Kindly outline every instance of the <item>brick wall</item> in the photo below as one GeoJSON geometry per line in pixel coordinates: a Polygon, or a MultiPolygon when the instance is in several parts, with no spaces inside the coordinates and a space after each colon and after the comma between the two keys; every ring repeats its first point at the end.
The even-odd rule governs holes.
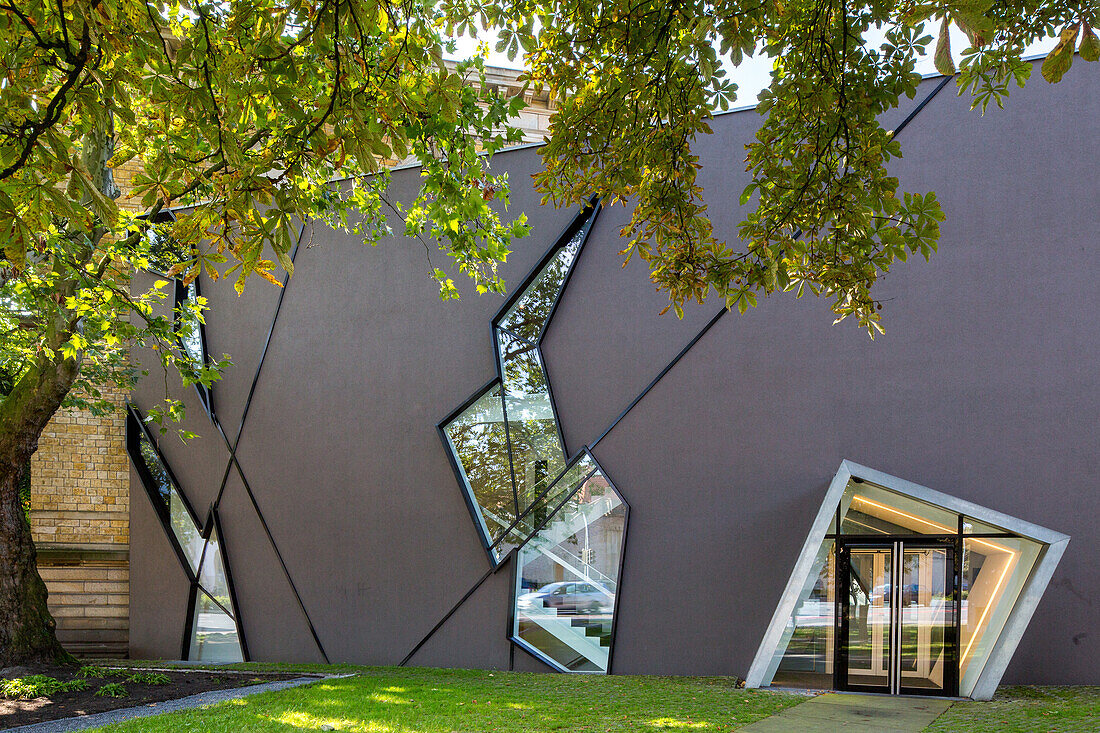
{"type": "Polygon", "coordinates": [[[31,461],[31,530],[38,552],[38,567],[49,592],[49,607],[58,625],[58,638],[72,653],[96,656],[126,656],[128,644],[129,590],[129,469],[124,440],[125,434],[121,392],[108,393],[120,410],[108,416],[97,417],[83,410],[59,410],[40,437],[39,447],[31,461]]]}

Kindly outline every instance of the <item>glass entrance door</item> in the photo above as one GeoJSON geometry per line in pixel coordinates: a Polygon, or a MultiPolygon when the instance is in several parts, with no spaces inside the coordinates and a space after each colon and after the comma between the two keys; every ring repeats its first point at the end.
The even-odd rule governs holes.
{"type": "Polygon", "coordinates": [[[838,622],[836,657],[836,685],[838,689],[903,694],[956,695],[958,684],[958,644],[957,640],[954,547],[952,541],[921,540],[857,541],[840,542],[837,552],[838,622]]]}

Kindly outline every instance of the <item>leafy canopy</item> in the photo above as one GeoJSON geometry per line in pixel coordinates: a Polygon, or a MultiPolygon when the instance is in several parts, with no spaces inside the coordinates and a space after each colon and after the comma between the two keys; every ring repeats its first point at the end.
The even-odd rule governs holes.
{"type": "MultiPolygon", "coordinates": [[[[519,0],[218,0],[214,1],[80,0],[34,3],[0,0],[0,363],[13,375],[59,362],[81,365],[71,401],[103,406],[98,385],[132,381],[123,350],[135,344],[153,346],[190,381],[210,383],[225,362],[197,363],[179,348],[176,327],[157,305],[171,290],[167,278],[147,293],[131,293],[131,273],[163,262],[165,236],[175,244],[164,274],[191,282],[200,272],[233,277],[239,291],[251,274],[277,282],[307,218],[358,233],[371,244],[387,233],[387,214],[400,214],[407,234],[437,244],[481,291],[503,292],[496,266],[527,228],[522,215],[504,220],[509,180],[492,169],[492,154],[519,137],[510,126],[523,100],[505,99],[486,84],[482,60],[446,65],[447,38],[486,27],[511,56],[523,52],[531,85],[550,87],[557,104],[536,185],[557,205],[583,204],[594,192],[612,203],[634,204],[624,255],[643,257],[675,310],[712,292],[743,311],[760,295],[786,289],[826,295],[839,319],[853,317],[869,331],[882,330],[872,288],[895,260],[934,252],[944,214],[934,193],[902,193],[886,166],[902,149],[878,118],[917,89],[916,59],[934,48],[937,65],[983,110],[1026,80],[1032,67],[1021,56],[1036,39],[1056,35],[1061,39],[1041,67],[1044,78],[1057,82],[1078,54],[1089,62],[1100,56],[1096,0],[915,0],[851,2],[844,0],[519,0]],[[773,59],[772,81],[759,107],[765,118],[745,157],[752,180],[739,199],[747,211],[735,238],[717,236],[708,218],[692,143],[716,112],[730,108],[738,91],[724,69],[761,49],[773,59]],[[402,205],[386,198],[387,166],[405,159],[421,163],[420,195],[402,205]],[[134,199],[120,206],[111,170],[131,163],[134,199]],[[961,28],[970,45],[954,61],[948,28],[961,28]],[[884,30],[885,41],[869,45],[868,34],[884,30]],[[175,221],[162,222],[167,208],[177,208],[175,221]]],[[[430,270],[447,298],[458,289],[428,249],[430,270]]],[[[202,319],[201,299],[175,315],[193,322],[202,319]]]]}
{"type": "MultiPolygon", "coordinates": [[[[154,266],[189,283],[203,270],[212,278],[231,276],[239,292],[252,274],[277,283],[279,269],[292,272],[291,252],[299,237],[301,220],[316,219],[361,235],[372,244],[387,232],[387,214],[400,214],[407,234],[437,243],[482,291],[504,291],[496,267],[527,228],[522,214],[506,222],[499,213],[508,202],[508,179],[490,170],[491,154],[520,136],[506,124],[522,107],[522,98],[505,99],[486,84],[481,60],[445,64],[444,16],[432,0],[218,0],[214,2],[147,2],[143,0],[63,0],[31,3],[0,0],[0,332],[0,360],[16,373],[45,363],[80,363],[81,373],[70,401],[104,407],[99,386],[132,381],[123,350],[135,344],[153,347],[189,381],[210,382],[223,364],[198,364],[179,349],[172,316],[156,306],[173,292],[166,277],[147,293],[131,293],[131,274],[154,266]],[[386,166],[409,159],[422,164],[419,195],[409,203],[388,201],[386,166]],[[112,173],[127,162],[135,169],[132,198],[119,200],[112,173]],[[172,221],[162,221],[168,209],[182,206],[172,221]],[[174,244],[165,263],[165,238],[174,244]]],[[[445,298],[458,293],[441,267],[429,264],[445,298]]],[[[201,300],[175,316],[201,320],[201,300]]]]}
{"type": "MultiPolygon", "coordinates": [[[[1003,102],[1012,83],[1023,84],[1032,69],[1021,57],[1032,42],[1061,33],[1061,41],[1042,66],[1043,77],[1054,83],[1068,70],[1079,44],[1081,58],[1095,62],[1100,51],[1094,28],[1100,21],[1095,0],[520,0],[486,4],[472,0],[442,0],[457,32],[474,32],[477,23],[500,30],[497,50],[526,57],[532,84],[549,86],[561,102],[551,122],[551,139],[543,151],[545,170],[535,178],[548,198],[559,204],[578,204],[594,193],[635,204],[623,253],[643,257],[677,313],[688,299],[702,300],[713,290],[740,311],[756,304],[757,294],[789,289],[827,295],[838,319],[853,317],[873,334],[882,328],[871,288],[894,261],[919,253],[926,258],[935,250],[944,214],[934,193],[902,193],[886,167],[902,150],[879,116],[917,93],[916,61],[931,50],[942,74],[958,73],[958,92],[971,92],[975,108],[1003,102]],[[709,118],[734,103],[737,89],[722,64],[736,65],[759,50],[774,60],[770,83],[758,108],[766,116],[745,157],[751,180],[739,203],[752,205],[734,238],[713,232],[697,177],[700,162],[692,152],[692,139],[710,131],[709,118]],[[959,27],[969,42],[955,69],[948,28],[959,27]],[[869,43],[869,35],[885,33],[884,42],[869,43]]],[[[732,206],[720,191],[709,200],[732,206]]]]}

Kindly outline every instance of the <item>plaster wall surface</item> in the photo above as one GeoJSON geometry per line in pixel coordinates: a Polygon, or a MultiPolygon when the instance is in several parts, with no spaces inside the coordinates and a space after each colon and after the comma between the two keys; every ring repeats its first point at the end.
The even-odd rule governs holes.
{"type": "MultiPolygon", "coordinates": [[[[1100,500],[1096,437],[1100,424],[1100,297],[1095,256],[1100,200],[1090,143],[1100,132],[1100,72],[1087,65],[1053,87],[1038,79],[982,117],[948,89],[934,99],[903,133],[905,157],[892,166],[904,191],[936,191],[947,213],[938,254],[897,265],[879,288],[887,333],[873,342],[852,324],[835,325],[824,301],[773,295],[746,315],[727,314],[592,452],[631,505],[613,672],[745,675],[830,480],[844,458],[1069,534],[1073,539],[1006,675],[1005,682],[1093,683],[1100,649],[1100,576],[1095,566],[1100,500]]],[[[489,567],[434,425],[495,375],[489,323],[502,300],[474,294],[458,274],[462,299],[440,302],[420,242],[397,237],[374,247],[318,227],[296,261],[235,455],[256,503],[234,469],[220,508],[245,632],[256,659],[313,659],[319,656],[305,621],[307,612],[331,661],[397,664],[489,567]],[[254,511],[258,506],[306,608],[300,610],[254,511]]],[[[601,213],[542,345],[569,453],[594,440],[720,306],[690,306],[684,320],[657,315],[664,304],[638,261],[621,268],[619,229],[627,213],[617,206],[601,213]]],[[[411,664],[529,669],[542,665],[506,643],[510,566],[488,580],[414,657],[411,664]]],[[[153,633],[176,610],[165,583],[178,569],[141,495],[134,494],[130,532],[143,551],[132,558],[132,635],[145,655],[176,656],[182,629],[153,633]]],[[[215,405],[236,430],[262,345],[255,333],[278,297],[251,283],[243,299],[215,293],[211,285],[210,341],[250,368],[215,387],[215,405]]],[[[744,112],[720,117],[697,147],[715,229],[732,238],[745,177],[741,158],[760,118],[744,112]]],[[[575,213],[540,206],[529,177],[540,166],[536,149],[500,154],[513,186],[513,211],[526,211],[535,228],[501,267],[507,282],[518,284],[575,213]]],[[[161,448],[201,515],[217,490],[229,453],[208,424],[190,444],[161,440],[161,448]]],[[[392,196],[413,196],[417,172],[396,173],[392,196]]],[[[153,399],[152,387],[141,385],[135,402],[153,399]]]]}

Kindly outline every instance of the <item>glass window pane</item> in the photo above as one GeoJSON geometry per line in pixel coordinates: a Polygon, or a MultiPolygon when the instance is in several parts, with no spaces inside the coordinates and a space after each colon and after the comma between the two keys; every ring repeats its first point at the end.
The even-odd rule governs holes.
{"type": "Polygon", "coordinates": [[[602,473],[597,472],[586,478],[577,491],[521,549],[518,556],[514,638],[552,660],[563,669],[572,671],[607,672],[626,512],[622,501],[602,473]]]}
{"type": "Polygon", "coordinates": [[[192,627],[191,643],[189,657],[189,661],[223,662],[239,662],[243,661],[236,625],[233,619],[228,615],[204,592],[200,589],[197,594],[196,604],[192,627]]]}
{"type": "Polygon", "coordinates": [[[491,545],[516,518],[514,487],[512,483],[507,434],[503,417],[501,384],[496,383],[469,407],[443,428],[450,448],[458,462],[465,486],[479,510],[484,537],[491,545]]]}
{"type": "Polygon", "coordinates": [[[1009,616],[1042,549],[1042,544],[1027,539],[1017,537],[1013,538],[972,538],[963,540],[962,614],[960,695],[966,696],[971,693],[994,645],[1009,616]]]}
{"type": "Polygon", "coordinates": [[[821,689],[833,687],[834,638],[834,620],[836,596],[834,543],[828,539],[819,550],[809,582],[803,589],[797,606],[788,623],[773,664],[777,666],[771,684],[791,687],[821,689]]]}
{"type": "Polygon", "coordinates": [[[964,517],[963,530],[963,534],[980,534],[1003,533],[1007,533],[1005,529],[968,517],[964,517]]]}
{"type": "Polygon", "coordinates": [[[866,482],[849,481],[841,501],[841,534],[900,534],[958,534],[958,514],[866,482]]]}
{"type": "Polygon", "coordinates": [[[197,574],[199,583],[206,592],[224,608],[235,615],[236,611],[232,606],[223,558],[221,553],[219,540],[216,530],[212,530],[211,535],[202,554],[201,567],[197,574]]]}
{"type": "Polygon", "coordinates": [[[503,552],[524,542],[538,528],[545,522],[549,514],[571,493],[596,470],[596,464],[589,454],[585,453],[580,456],[560,477],[549,486],[530,509],[519,518],[513,530],[500,545],[503,552]]]}
{"type": "Polygon", "coordinates": [[[949,639],[955,622],[953,593],[949,593],[954,567],[952,550],[946,547],[911,546],[905,543],[900,567],[899,622],[900,683],[901,687],[944,691],[950,679],[949,666],[954,657],[949,639]]]}
{"type": "Polygon", "coordinates": [[[533,499],[565,468],[565,451],[560,439],[557,422],[553,410],[541,357],[537,347],[498,329],[497,334],[501,353],[504,401],[509,433],[519,512],[525,511],[533,499]]]}
{"type": "MultiPolygon", "coordinates": [[[[179,336],[181,345],[191,359],[200,364],[204,364],[207,359],[203,349],[201,329],[202,325],[198,318],[193,316],[180,314],[177,318],[176,326],[179,336]]],[[[185,304],[180,304],[180,308],[186,308],[188,303],[192,305],[196,303],[198,297],[196,283],[192,282],[187,287],[187,294],[185,304]]]]}
{"type": "Polygon", "coordinates": [[[848,636],[841,641],[846,645],[848,657],[847,684],[878,687],[889,686],[892,646],[892,625],[893,554],[890,548],[852,548],[849,553],[850,561],[848,571],[849,595],[847,606],[848,636]]]}
{"type": "Polygon", "coordinates": [[[193,572],[197,570],[203,544],[199,529],[187,509],[177,488],[173,483],[166,468],[146,434],[142,432],[139,439],[141,457],[169,516],[170,528],[183,551],[193,572]]]}
{"type": "Polygon", "coordinates": [[[173,239],[170,234],[171,222],[156,222],[147,229],[145,235],[148,246],[148,257],[149,265],[155,272],[165,275],[176,265],[185,260],[185,252],[177,240],[173,239]]]}
{"type": "Polygon", "coordinates": [[[549,317],[554,303],[558,297],[570,268],[576,257],[583,239],[583,229],[575,234],[570,241],[553,256],[524,292],[500,320],[499,325],[507,329],[522,338],[532,342],[538,341],[549,317]]]}
{"type": "Polygon", "coordinates": [[[178,491],[173,488],[169,503],[169,518],[172,531],[184,552],[192,571],[197,571],[202,551],[203,543],[200,530],[196,525],[183,503],[178,491]]]}

